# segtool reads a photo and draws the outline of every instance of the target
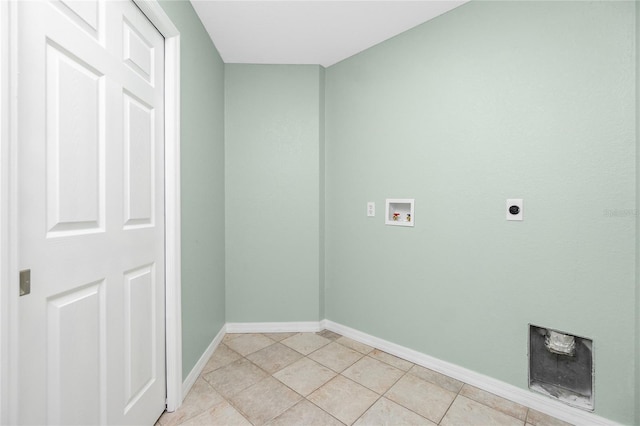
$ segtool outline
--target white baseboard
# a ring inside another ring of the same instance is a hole
[[[309,322],[274,322],[252,323],[226,323],[226,333],[266,333],[289,332],[318,332],[323,330],[320,321],[311,321]]]
[[[226,324],[220,330],[190,372],[183,382],[182,390],[183,400],[196,381],[213,353],[221,342],[226,332]]]
[[[589,412],[578,409],[548,398],[467,369],[376,337],[337,323],[324,319],[321,323],[324,328],[349,338],[384,351],[429,369],[436,371],[473,386],[520,404],[565,421],[577,425],[616,425],[617,423]]]

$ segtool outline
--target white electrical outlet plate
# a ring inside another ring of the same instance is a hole
[[[375,202],[368,202],[367,205],[367,216],[370,217],[375,217]]]
[[[506,219],[512,221],[523,221],[523,199],[506,199]]]

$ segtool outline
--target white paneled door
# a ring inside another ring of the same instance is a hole
[[[51,0],[18,2],[18,91],[19,269],[31,271],[31,293],[19,298],[18,421],[23,424],[89,425],[94,424],[153,424],[164,410],[166,391],[165,361],[164,238],[164,39],[132,1]]]

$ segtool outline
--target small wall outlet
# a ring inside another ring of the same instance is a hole
[[[506,219],[512,221],[523,221],[523,199],[506,199]]]
[[[375,215],[375,202],[368,202],[367,205],[367,216],[370,217],[374,217]]]

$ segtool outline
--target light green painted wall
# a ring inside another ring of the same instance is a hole
[[[321,103],[320,86],[321,68],[316,66],[255,65],[226,64],[225,69],[226,219],[226,318],[228,322],[319,321],[320,233],[320,150],[321,142],[320,107]]]
[[[325,268],[326,264],[325,257],[325,237],[326,233],[325,218],[325,214],[326,208],[325,204],[326,192],[326,168],[325,153],[326,149],[325,140],[325,96],[326,92],[325,83],[326,80],[324,67],[320,67],[319,80],[320,85],[319,90],[320,97],[319,102],[319,122],[320,126],[319,149],[319,318],[323,320],[326,316],[325,305]]]
[[[326,318],[526,389],[528,323],[575,333],[595,340],[596,413],[624,423],[634,422],[635,238],[635,171],[635,12],[633,2],[477,2],[468,4],[327,69],[326,82]],[[384,226],[383,217],[384,198],[416,198],[415,228]],[[505,198],[524,198],[524,222],[505,221]],[[365,214],[366,201],[376,201],[377,217],[368,219]]]
[[[182,265],[182,316],[183,378],[187,376],[225,323],[224,182],[224,65],[213,44],[192,7],[190,1],[161,1],[162,6],[181,33],[181,129]]]
[[[640,123],[640,24],[640,6],[638,2],[634,2],[635,6],[636,42],[635,48],[636,60],[636,101],[635,106],[636,128],[636,208],[635,212],[636,222],[636,296],[635,300],[636,306],[636,327],[635,334],[636,338],[635,367],[636,372],[635,379],[635,424],[640,426],[640,265],[638,257],[640,253],[640,132],[638,128],[638,123]]]

